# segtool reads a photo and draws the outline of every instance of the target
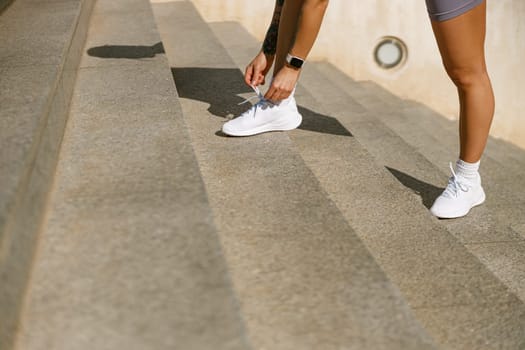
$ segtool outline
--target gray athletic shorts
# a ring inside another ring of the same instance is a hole
[[[426,0],[427,8],[431,19],[437,21],[444,21],[456,17],[465,13],[469,11],[475,7],[483,3],[484,0]]]

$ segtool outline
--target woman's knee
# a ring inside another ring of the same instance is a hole
[[[468,67],[446,67],[447,72],[450,78],[456,86],[460,89],[468,89],[479,85],[486,81],[488,76],[486,68],[483,64],[479,64]]]

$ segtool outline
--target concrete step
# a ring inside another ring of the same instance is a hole
[[[298,138],[307,142],[305,136],[318,127],[318,119],[327,130],[319,136],[334,140],[330,147],[348,147],[355,142],[333,118],[319,115],[315,120],[313,111],[301,110],[309,122],[302,130],[289,133],[271,133],[249,138],[228,138],[219,132],[226,116],[238,114],[242,109],[236,105],[244,100],[237,95],[250,91],[243,85],[241,72],[189,1],[154,3],[154,10],[170,62],[184,113],[190,132],[232,278],[234,288],[238,296],[250,343],[255,349],[418,349],[435,348],[431,339],[422,329],[397,289],[391,283],[356,233],[322,187],[316,173],[310,170],[298,147]],[[362,159],[372,159],[364,153]]]
[[[385,170],[373,166],[369,153],[348,135],[353,135],[376,155],[381,149],[393,166],[406,168],[429,175],[434,174],[424,170],[434,166],[388,128],[375,120],[374,114],[358,104],[311,66],[305,66],[297,96],[301,104],[319,113],[315,116],[304,107],[302,111],[307,117],[301,131],[290,133],[290,137],[307,164],[387,274],[405,296],[414,312],[431,336],[446,348],[476,348],[481,343],[490,348],[508,347],[515,348],[522,345],[524,328],[525,311],[523,303],[508,291],[506,287],[464,247],[461,241],[449,234],[439,222],[430,216],[425,208]],[[230,23],[211,24],[214,31],[240,68],[248,62],[261,46],[238,25]],[[395,153],[401,150],[411,153],[418,162],[411,162]],[[400,177],[401,171],[390,167],[390,172]],[[435,193],[436,189],[425,189],[426,194]],[[345,134],[334,130],[347,130]],[[514,306],[509,309],[509,300]],[[329,117],[321,115],[323,110]],[[502,327],[501,319],[506,319]]]
[[[42,235],[17,346],[19,350],[148,349],[248,349],[243,325],[206,194],[166,57],[164,53],[148,0],[98,0],[94,11],[73,97],[71,112],[61,151],[55,182]]]
[[[404,118],[401,101],[397,105],[384,103],[385,98],[372,98],[374,90],[380,97],[386,92],[371,83],[358,83],[343,75],[332,66],[325,64],[320,64],[316,67],[341,89],[367,106],[374,116],[374,131],[387,123],[404,138],[397,136],[397,141],[382,145],[383,134],[361,139],[368,149],[375,149],[374,156],[389,168],[401,183],[420,195],[424,204],[430,206],[445,184],[448,174],[445,168],[429,162],[438,153],[452,153],[452,151],[439,151],[440,143],[431,139],[408,122],[401,126],[394,121]],[[487,176],[483,181],[489,195],[486,205],[472,211],[468,217],[458,220],[445,220],[440,222],[476,256],[521,299],[525,301],[525,272],[522,267],[525,266],[523,216],[525,206],[518,195],[513,194],[494,178]],[[491,159],[487,157],[484,169],[496,167]],[[354,130],[360,137],[368,134],[365,129],[361,134],[356,128],[360,126],[354,122]],[[437,125],[432,128],[437,131]],[[432,153],[432,147],[437,149]]]
[[[38,1],[18,0],[0,13],[0,95],[0,297],[0,349],[9,349],[12,345],[31,266],[38,233],[47,197],[54,173],[74,82],[93,2],[91,0]]]

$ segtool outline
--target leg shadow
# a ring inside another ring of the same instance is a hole
[[[237,95],[252,92],[251,88],[244,84],[244,78],[239,69],[221,69],[199,68],[172,68],[173,77],[180,97],[204,102],[209,104],[208,111],[212,114],[219,117],[226,118],[237,116],[247,109],[247,105],[238,105],[246,100]]]
[[[441,194],[444,189],[422,181],[415,178],[396,169],[385,167],[401,184],[410,189],[415,193],[421,197],[424,206],[429,209],[433,204],[436,198]]]
[[[205,68],[195,68],[172,68],[173,77],[180,97],[200,101],[209,104],[208,112],[218,117],[227,118],[236,117],[245,111],[250,106],[238,104],[246,100],[238,95],[252,92],[251,88],[244,84],[244,77],[241,71],[237,69]],[[303,122],[299,129],[329,134],[345,136],[353,136],[336,118],[329,116],[320,114],[306,108],[299,106],[299,110],[303,117]]]
[[[131,59],[152,58],[156,55],[165,53],[162,41],[151,46],[141,46],[119,45],[107,45],[96,47],[91,48],[87,50],[88,55],[95,57],[103,58],[124,59]]]
[[[316,112],[298,105],[298,109],[303,118],[302,124],[300,125],[299,129],[305,130],[313,132],[317,132],[334,135],[343,136],[348,136],[352,137],[353,135],[350,131],[345,128],[336,118],[329,116],[320,114]]]

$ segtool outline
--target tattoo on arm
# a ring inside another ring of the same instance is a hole
[[[279,26],[282,8],[285,0],[276,0],[276,3],[273,17],[272,22],[267,32],[263,45],[263,52],[268,55],[275,55],[276,51],[278,36]]]

